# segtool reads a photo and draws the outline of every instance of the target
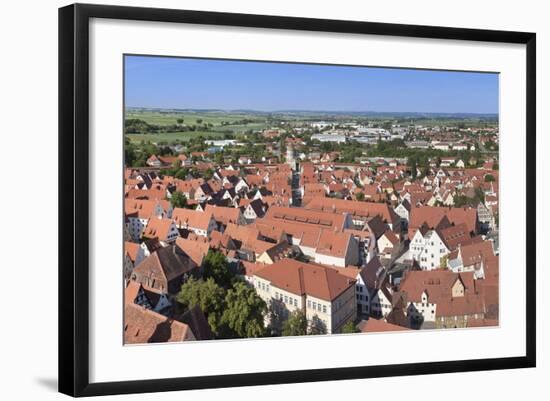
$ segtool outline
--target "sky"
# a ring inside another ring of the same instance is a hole
[[[328,111],[420,112],[429,113],[498,113],[498,74],[386,68],[240,61],[141,56],[125,56],[125,95],[126,107],[235,110],[240,109],[263,111],[294,110]]]

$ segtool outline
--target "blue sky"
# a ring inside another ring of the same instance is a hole
[[[248,109],[265,111],[284,110],[414,112],[471,113],[498,113],[498,74],[359,67],[352,67],[237,61],[155,57],[126,56],[125,71],[125,85],[126,107],[143,107],[233,110]]]

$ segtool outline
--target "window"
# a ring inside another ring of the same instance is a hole
[[[307,302],[307,307],[310,308],[311,308],[311,302],[309,299]]]
[[[297,299],[294,299],[294,306],[298,307],[297,306]]]
[[[284,302],[285,304],[288,303],[288,296],[285,295],[284,298]]]
[[[316,302],[313,302],[312,304],[313,306],[314,311],[316,308]]]
[[[327,309],[326,305],[323,305],[323,313],[327,313]]]

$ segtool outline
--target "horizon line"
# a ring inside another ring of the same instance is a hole
[[[159,110],[194,111],[208,111],[231,112],[241,112],[246,111],[262,113],[306,112],[313,113],[375,113],[379,114],[388,113],[397,114],[395,113],[410,114],[456,114],[485,115],[491,115],[498,116],[500,112],[489,112],[443,111],[386,111],[364,110],[328,110],[306,109],[280,109],[268,110],[244,108],[235,108],[231,109],[219,108],[203,108],[181,107],[140,106],[123,106],[126,108],[133,108]]]

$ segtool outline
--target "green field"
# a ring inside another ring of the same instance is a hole
[[[238,137],[245,132],[249,130],[262,130],[268,127],[264,117],[256,115],[251,115],[244,113],[204,112],[195,112],[191,111],[179,112],[173,111],[137,110],[131,109],[126,111],[126,119],[140,119],[151,125],[172,125],[176,124],[178,119],[184,119],[183,124],[189,126],[207,124],[212,124],[211,130],[191,131],[160,133],[127,134],[127,137],[133,142],[149,141],[155,143],[173,143],[178,140],[182,142],[201,135],[206,138],[219,139],[224,139],[225,135],[224,130],[232,133]],[[244,119],[253,120],[249,124],[222,125],[222,122],[229,123],[238,122]],[[202,120],[200,124],[196,120]]]
[[[181,142],[187,141],[191,138],[201,136],[205,138],[214,139],[224,139],[224,134],[219,132],[189,131],[184,132],[175,132],[155,134],[127,134],[126,136],[132,142],[138,143],[142,141],[156,143],[163,142],[168,144],[173,143],[178,140]]]
[[[213,112],[172,112],[127,110],[126,115],[126,119],[134,118],[143,120],[151,124],[165,125],[174,124],[181,118],[184,120],[184,124],[192,125],[197,124],[198,119],[202,120],[202,123],[208,123],[212,124],[216,127],[221,125],[222,121],[229,122],[235,122],[246,118],[249,119],[253,119],[255,123],[262,124],[266,121],[261,117],[248,115],[244,113],[240,114],[233,113]]]

